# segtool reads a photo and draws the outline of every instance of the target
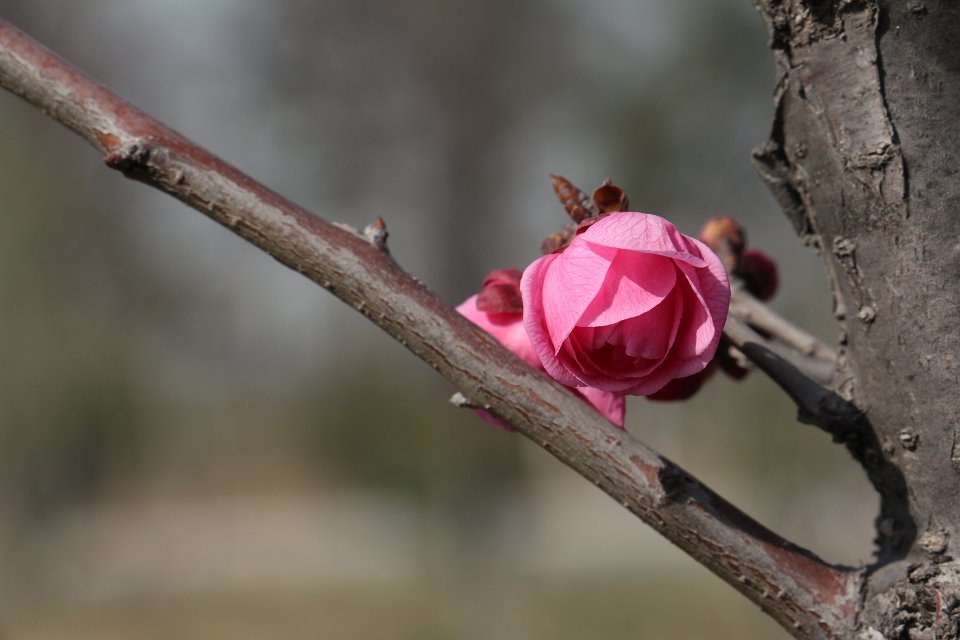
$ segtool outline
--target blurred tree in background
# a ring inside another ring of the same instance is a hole
[[[714,578],[524,441],[445,403],[451,389],[402,349],[322,291],[163,195],[117,180],[79,140],[5,93],[0,98],[0,628],[12,638],[122,638],[152,620],[159,637],[257,637],[308,632],[321,637],[607,638],[628,637],[774,637],[782,632]],[[320,215],[361,227],[379,214],[387,219],[397,260],[454,305],[473,292],[489,268],[526,265],[563,219],[545,175],[557,171],[586,186],[609,176],[625,187],[636,209],[665,215],[691,234],[711,215],[734,214],[782,265],[782,312],[815,333],[832,332],[829,301],[816,257],[803,251],[748,161],[749,149],[767,135],[773,74],[763,26],[748,3],[607,2],[527,0],[512,3],[345,1],[268,3],[6,0],[2,15],[148,111]],[[765,379],[755,376],[740,384],[718,379],[691,402],[672,407],[631,399],[627,427],[781,532],[839,562],[866,560],[876,502],[861,473],[825,435],[793,424],[793,407]],[[688,597],[703,599],[704,622],[648,612],[680,610]]]

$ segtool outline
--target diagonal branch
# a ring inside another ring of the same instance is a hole
[[[388,256],[383,243],[349,228],[324,221],[293,204],[145,114],[0,19],[0,84],[71,128],[104,154],[107,165],[176,197],[325,288],[364,315],[449,379],[479,406],[487,407],[590,481],[753,601],[798,638],[840,638],[854,618],[862,576],[857,570],[830,565],[761,526],[678,467],[626,433],[617,430],[560,385],[536,371],[443,303],[437,296],[406,273]]]
[[[838,420],[842,409],[827,400],[837,395],[828,387],[836,369],[835,363],[803,355],[792,349],[767,339],[755,331],[742,319],[731,313],[728,317],[723,333],[731,343],[774,381],[793,399],[805,421],[821,425]]]

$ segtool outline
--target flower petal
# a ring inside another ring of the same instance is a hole
[[[686,281],[683,286],[685,307],[695,318],[694,326],[695,340],[684,340],[678,355],[689,358],[695,354],[705,355],[712,358],[720,339],[729,308],[730,293],[726,272],[719,260],[714,256],[716,264],[706,269],[694,269],[687,265],[678,262],[678,267],[685,277]]]
[[[625,399],[623,395],[604,391],[591,387],[573,388],[573,391],[580,396],[606,418],[615,426],[622,429],[624,428],[625,415]]]
[[[536,260],[527,267],[521,279],[521,293],[523,300],[523,324],[535,352],[547,373],[566,386],[583,386],[582,382],[560,363],[555,345],[551,340],[544,311],[543,282],[546,270],[559,258],[560,254],[549,254]]]
[[[656,215],[634,212],[621,212],[611,214],[597,221],[577,237],[595,244],[613,248],[667,256],[687,263],[695,267],[706,267],[706,261],[698,253],[698,247],[688,242],[689,238],[680,233],[672,223]]]
[[[550,337],[556,352],[563,341],[575,327],[602,287],[616,251],[602,247],[595,247],[575,239],[545,270],[542,292],[544,312]]]
[[[672,290],[676,282],[677,274],[673,261],[662,256],[625,251],[618,251],[613,258],[601,287],[577,323],[581,326],[602,326],[641,316],[659,305]]]
[[[524,328],[521,313],[488,313],[478,309],[478,295],[473,295],[455,309],[469,320],[489,333],[502,344],[529,364],[539,368],[541,363]]]
[[[642,316],[619,323],[626,351],[630,356],[660,360],[671,351],[675,341],[683,310],[682,299],[674,290],[657,306]]]

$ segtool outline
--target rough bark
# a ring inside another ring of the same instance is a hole
[[[835,388],[859,410],[860,424],[840,436],[864,464],[882,499],[882,511],[877,522],[877,557],[865,580],[861,612],[849,631],[853,638],[957,638],[960,595],[956,544],[960,519],[960,444],[960,375],[960,182],[956,177],[960,153],[960,4],[952,1],[898,2],[757,0],[756,5],[767,22],[779,71],[775,97],[776,112],[770,140],[755,151],[756,164],[803,240],[819,250],[834,292],[836,317],[840,323],[842,375]]]

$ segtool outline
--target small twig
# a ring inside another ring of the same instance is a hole
[[[729,315],[723,333],[732,344],[783,389],[795,402],[806,420],[818,423],[832,421],[835,417],[835,408],[826,400],[837,396],[829,386],[835,371],[835,365],[831,362],[803,355],[789,348],[766,339],[735,316]]]
[[[787,346],[771,341],[755,331],[736,315],[730,314],[723,332],[732,344],[790,394],[792,385],[791,381],[793,372],[799,373],[819,386],[829,389],[836,372],[836,365],[834,361],[822,359],[800,353]],[[767,358],[752,357],[758,354],[756,349],[751,349],[750,345],[759,346],[777,357],[777,362],[772,362]]]
[[[822,341],[806,332],[776,313],[768,306],[749,293],[738,279],[731,277],[731,293],[730,314],[740,319],[749,325],[794,348],[804,355],[818,359],[837,363],[837,354]]]

